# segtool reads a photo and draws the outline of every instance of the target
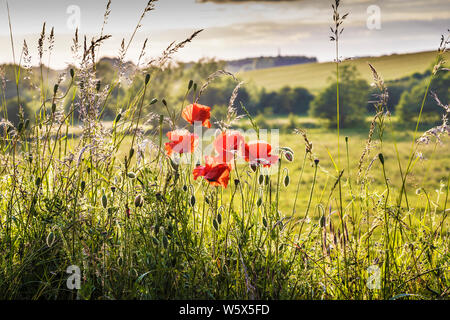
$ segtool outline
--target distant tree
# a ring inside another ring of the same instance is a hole
[[[276,92],[274,91],[267,92],[265,91],[267,90],[263,89],[260,94],[259,97],[258,102],[255,106],[255,113],[260,113],[264,110],[268,108],[279,107],[277,106],[278,100],[278,96]]]
[[[221,78],[223,79],[218,79],[209,85],[200,98],[200,103],[206,105],[213,107],[219,105],[224,105],[228,106],[229,102],[237,83],[230,78]],[[250,95],[245,86],[244,86],[239,89],[238,94],[235,101],[235,106],[240,106],[240,102],[241,104],[248,105],[250,99]]]
[[[397,110],[397,114],[402,122],[413,122],[417,120],[426,89],[426,80],[420,82],[409,91],[404,92],[401,97]],[[445,104],[447,104],[450,97],[450,73],[446,72],[445,73],[441,73],[435,78],[430,87],[430,91],[435,92],[441,101]],[[434,122],[439,121],[442,114],[442,110],[436,103],[431,94],[429,94],[425,102],[422,114],[422,120],[425,122]]]
[[[309,110],[311,102],[313,101],[314,97],[307,89],[299,87],[292,89],[292,104],[293,108],[292,108],[291,112],[295,114],[307,114]]]
[[[401,97],[405,91],[410,90],[411,86],[404,83],[399,84],[395,83],[386,83],[388,90],[387,110],[392,113],[395,113]],[[369,101],[367,105],[367,111],[371,114],[375,113],[374,105],[373,101],[377,101],[380,93],[379,89],[375,87],[371,87]]]
[[[392,113],[395,113],[403,92],[408,89],[407,87],[400,85],[393,85],[388,87],[388,91],[389,97],[387,106],[388,110]]]
[[[356,67],[346,65],[341,67],[340,74],[340,123],[341,127],[347,127],[364,121],[367,103],[369,96],[370,86],[365,80],[358,78],[359,75],[356,70]],[[310,116],[328,120],[330,126],[335,126],[337,123],[336,96],[336,84],[332,83],[326,88],[313,100],[310,111]]]
[[[259,112],[267,108],[272,108],[275,114],[287,115],[291,113],[296,114],[304,114],[308,112],[310,104],[314,97],[307,89],[299,87],[295,88],[288,87],[286,86],[277,91],[266,92],[265,90],[261,91],[257,108]]]

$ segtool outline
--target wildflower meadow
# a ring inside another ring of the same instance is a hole
[[[333,10],[330,39],[336,48],[334,84],[336,126],[325,130],[305,128],[300,124],[286,131],[274,125],[264,128],[239,97],[239,91],[247,85],[237,75],[224,70],[217,70],[201,81],[192,80],[183,84],[184,96],[182,103],[173,104],[169,96],[153,96],[153,91],[172,56],[187,46],[194,46],[200,29],[181,42],[173,42],[158,58],[146,59],[146,42],[141,51],[140,63],[133,69],[127,63],[128,53],[143,18],[155,9],[155,0],[150,0],[144,10],[133,35],[119,43],[113,81],[105,83],[97,74],[99,50],[110,36],[103,32],[90,40],[76,30],[70,45],[73,57],[72,65],[49,84],[44,63],[51,59],[53,30],[44,24],[37,48],[40,68],[28,67],[30,49],[25,41],[22,51],[13,47],[16,100],[20,107],[24,100],[20,88],[25,83],[33,90],[38,107],[31,116],[19,107],[15,122],[2,98],[0,133],[0,299],[91,300],[163,299],[326,300],[448,299],[450,292],[450,265],[449,194],[450,188],[448,102],[431,90],[433,81],[448,70],[445,60],[449,39],[443,35],[420,100],[415,101],[415,122],[410,128],[399,129],[388,107],[389,89],[375,65],[366,65],[376,94],[371,97],[372,112],[369,124],[359,136],[341,124],[346,105],[340,98],[342,63],[340,52],[347,15],[339,0],[329,2]],[[236,84],[225,113],[219,118],[214,116],[215,106],[204,105],[203,98],[212,82],[225,77]],[[423,128],[422,117],[425,101],[431,97],[444,120],[435,127]],[[134,88],[124,104],[118,102],[116,92],[126,86]],[[105,120],[105,105],[113,105],[116,111],[111,122]],[[105,25],[109,14],[110,0],[105,15]],[[436,171],[445,178],[434,179]]]

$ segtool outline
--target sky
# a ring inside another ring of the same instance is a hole
[[[283,1],[253,0],[159,0],[155,5],[155,9],[147,14],[128,52],[127,59],[136,62],[145,39],[149,38],[148,57],[157,57],[173,41],[182,41],[196,29],[205,29],[195,40],[175,56],[175,60],[192,61],[202,58],[235,59],[247,57],[282,55],[302,55],[317,57],[319,61],[331,61],[334,57],[333,43],[329,41],[330,26],[332,22],[331,0],[287,0]],[[342,0],[341,11],[351,13],[345,22],[341,45],[342,58],[433,50],[438,47],[440,38],[450,27],[450,0]],[[100,34],[107,0],[10,0],[9,5],[16,56],[20,56],[23,40],[27,41],[34,64],[37,63],[37,43],[44,21],[48,29],[54,26],[56,38],[50,66],[60,70],[73,61],[70,50],[75,26],[79,26],[81,34],[86,34],[89,39]],[[113,57],[118,56],[122,38],[129,39],[148,0],[112,0],[110,16],[104,32],[113,36],[103,44],[100,55]],[[12,58],[6,1],[0,0],[0,63],[11,62]]]

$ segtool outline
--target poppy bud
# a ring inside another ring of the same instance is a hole
[[[113,193],[115,193],[116,189],[117,188],[113,186],[110,188]]]
[[[136,196],[136,197],[134,201],[135,207],[139,208],[143,206],[144,200],[142,196],[140,195]]]
[[[120,112],[116,117],[114,122],[115,122],[116,125],[120,120],[122,116]]]
[[[136,178],[136,174],[133,172],[128,172],[127,176],[131,179],[135,179]]]
[[[260,197],[257,202],[257,206],[260,207],[262,204],[262,200]]]
[[[222,215],[219,213],[217,217],[217,222],[220,224],[218,225],[222,224]]]
[[[190,79],[188,87],[188,91],[190,91],[194,83],[192,79],[191,81]]]
[[[290,179],[289,175],[286,175],[284,181],[284,186],[287,187],[288,187],[290,183]]]
[[[319,164],[320,160],[319,159],[315,159],[314,162],[316,166]]]
[[[99,81],[101,80],[97,81],[96,86],[96,91],[99,92],[101,88],[101,81]]]
[[[235,186],[238,186],[240,184],[240,180],[238,179],[236,179],[234,180]]]
[[[267,221],[265,217],[264,216],[262,222],[263,220],[263,225],[266,229],[268,225]]]
[[[216,231],[218,231],[219,227],[218,223],[216,219],[214,219],[213,222],[213,226]]]
[[[102,204],[103,208],[107,209],[105,208],[107,208],[107,204],[108,202],[106,194],[105,194],[103,190],[102,200]]]
[[[326,219],[324,215],[322,215],[319,221],[320,227],[323,228],[324,228],[326,223]]]
[[[264,182],[264,176],[262,175],[260,175],[258,181],[261,186]]]
[[[56,84],[54,86],[54,94],[55,96],[58,90],[59,86],[60,85]]]
[[[145,85],[149,85],[148,84],[150,80],[150,74],[147,74],[145,80]]]
[[[253,172],[256,172],[257,170],[257,165],[255,164],[250,164],[250,167]]]
[[[293,153],[289,152],[285,152],[284,155],[287,161],[288,160],[290,162],[291,162],[294,160],[294,156]]]
[[[52,114],[54,114],[56,110],[56,106],[57,107],[55,103],[53,103],[52,106]]]
[[[190,202],[191,206],[194,207],[196,202],[196,200],[195,196],[192,196]]]
[[[75,69],[70,69],[70,72],[71,78],[74,78],[74,73],[75,75],[74,70]]]
[[[129,159],[131,160],[133,157],[135,152],[134,148],[131,148],[129,152]]]
[[[384,157],[382,153],[381,153],[377,156],[379,156],[380,161],[382,164],[383,166],[385,163]]]
[[[153,105],[157,103],[158,101],[159,100],[155,98],[151,100],[153,101],[150,102],[150,105]]]
[[[86,186],[86,182],[84,181],[82,181],[81,184],[81,192],[83,192],[84,191]]]

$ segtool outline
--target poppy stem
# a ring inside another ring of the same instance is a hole
[[[309,212],[312,200],[313,195],[316,182],[317,175],[318,163],[315,163],[315,169],[313,181],[310,194],[308,205],[306,210],[305,215],[302,221],[299,231],[299,235],[298,236],[300,241],[300,239],[301,235],[304,224]]]

